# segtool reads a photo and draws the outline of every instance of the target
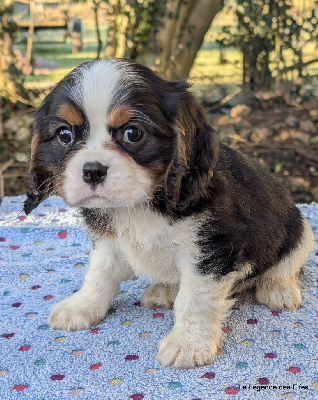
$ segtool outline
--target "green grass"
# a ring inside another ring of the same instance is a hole
[[[223,12],[218,15],[215,19],[212,26],[208,32],[202,47],[198,54],[190,75],[190,80],[194,84],[193,89],[200,97],[205,99],[210,103],[218,100],[234,90],[241,84],[242,70],[242,56],[239,51],[233,48],[228,48],[224,50],[223,56],[225,62],[220,64],[220,50],[218,45],[215,41],[215,37],[224,25],[231,25],[235,24],[235,18]],[[53,61],[58,64],[58,68],[52,70],[48,73],[44,73],[27,77],[26,82],[30,83],[43,82],[47,82],[56,83],[75,67],[84,62],[96,59],[97,41],[94,26],[92,22],[83,22],[83,51],[76,53],[72,53],[70,39],[65,43],[63,41],[63,31],[44,31],[37,33],[34,40],[33,55],[43,58],[49,61]],[[318,58],[318,51],[313,42],[303,47],[304,53],[304,61],[314,58]],[[318,63],[310,65],[306,70],[309,75],[318,74]],[[22,42],[16,47],[25,51],[26,47],[25,43]],[[101,29],[103,42],[105,44],[105,29]]]

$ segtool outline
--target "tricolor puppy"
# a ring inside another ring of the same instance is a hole
[[[167,82],[147,68],[130,61],[117,59],[103,59],[81,65],[64,78],[47,97],[36,113],[31,147],[30,188],[24,208],[27,214],[52,193],[60,194],[70,206],[79,207],[91,233],[93,242],[88,271],[81,289],[70,297],[53,307],[49,320],[52,329],[71,330],[87,329],[103,320],[112,301],[118,293],[121,281],[131,279],[135,274],[142,273],[157,280],[143,294],[142,305],[153,308],[162,307],[174,308],[175,322],[173,329],[160,343],[157,358],[165,366],[188,368],[211,363],[216,357],[222,334],[222,322],[233,303],[233,294],[254,286],[257,301],[274,309],[297,309],[301,304],[299,273],[313,247],[313,232],[281,185],[271,176],[244,156],[221,143],[206,119],[203,111],[184,82]]]

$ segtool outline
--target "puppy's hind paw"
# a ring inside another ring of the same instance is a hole
[[[255,297],[258,303],[267,305],[270,309],[283,310],[294,310],[298,309],[301,305],[302,298],[301,297],[301,292],[298,284],[295,282],[289,285],[280,285],[276,284],[272,286],[262,285],[256,287]]]
[[[153,309],[160,308],[172,309],[178,290],[179,289],[175,286],[166,285],[161,283],[155,283],[155,284],[148,286],[144,292],[141,300],[142,306]]]

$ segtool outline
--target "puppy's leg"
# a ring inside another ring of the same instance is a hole
[[[129,266],[118,257],[116,259],[116,251],[114,243],[107,239],[101,239],[96,243],[95,247],[91,250],[89,268],[85,278],[81,289],[70,297],[53,306],[49,319],[50,326],[54,329],[67,330],[71,331],[87,329],[103,320],[107,312],[110,303],[119,292],[120,281],[133,278],[133,273]]]
[[[301,293],[299,283],[299,274],[302,267],[303,267],[310,252],[314,246],[314,238],[312,230],[307,220],[304,220],[304,230],[303,237],[298,247],[294,250],[280,262],[265,273],[257,284],[255,293],[257,301],[262,304],[265,304],[272,309],[284,309],[291,310],[299,308],[301,305]]]
[[[143,294],[141,302],[142,306],[154,309],[159,308],[163,308],[172,309],[174,302],[178,292],[178,285],[170,285],[159,282],[147,287]]]
[[[221,282],[216,281],[211,275],[207,276],[200,275],[193,267],[181,270],[181,277],[180,288],[174,304],[175,316],[175,324],[172,330],[159,344],[158,360],[165,366],[170,366],[180,368],[192,368],[199,365],[206,365],[211,363],[215,359],[222,335],[221,326],[222,321],[226,315],[227,311],[233,302],[227,299],[229,293],[232,285],[232,280]]]

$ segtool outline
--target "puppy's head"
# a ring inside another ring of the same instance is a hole
[[[130,207],[149,201],[158,187],[165,187],[167,208],[184,208],[204,195],[217,161],[218,144],[215,134],[206,122],[203,112],[191,94],[187,91],[188,85],[183,82],[167,82],[145,67],[127,60],[103,59],[81,65],[64,78],[47,97],[36,112],[31,148],[30,171],[28,196],[24,207],[27,214],[52,193],[59,193],[69,205],[92,208]]]

